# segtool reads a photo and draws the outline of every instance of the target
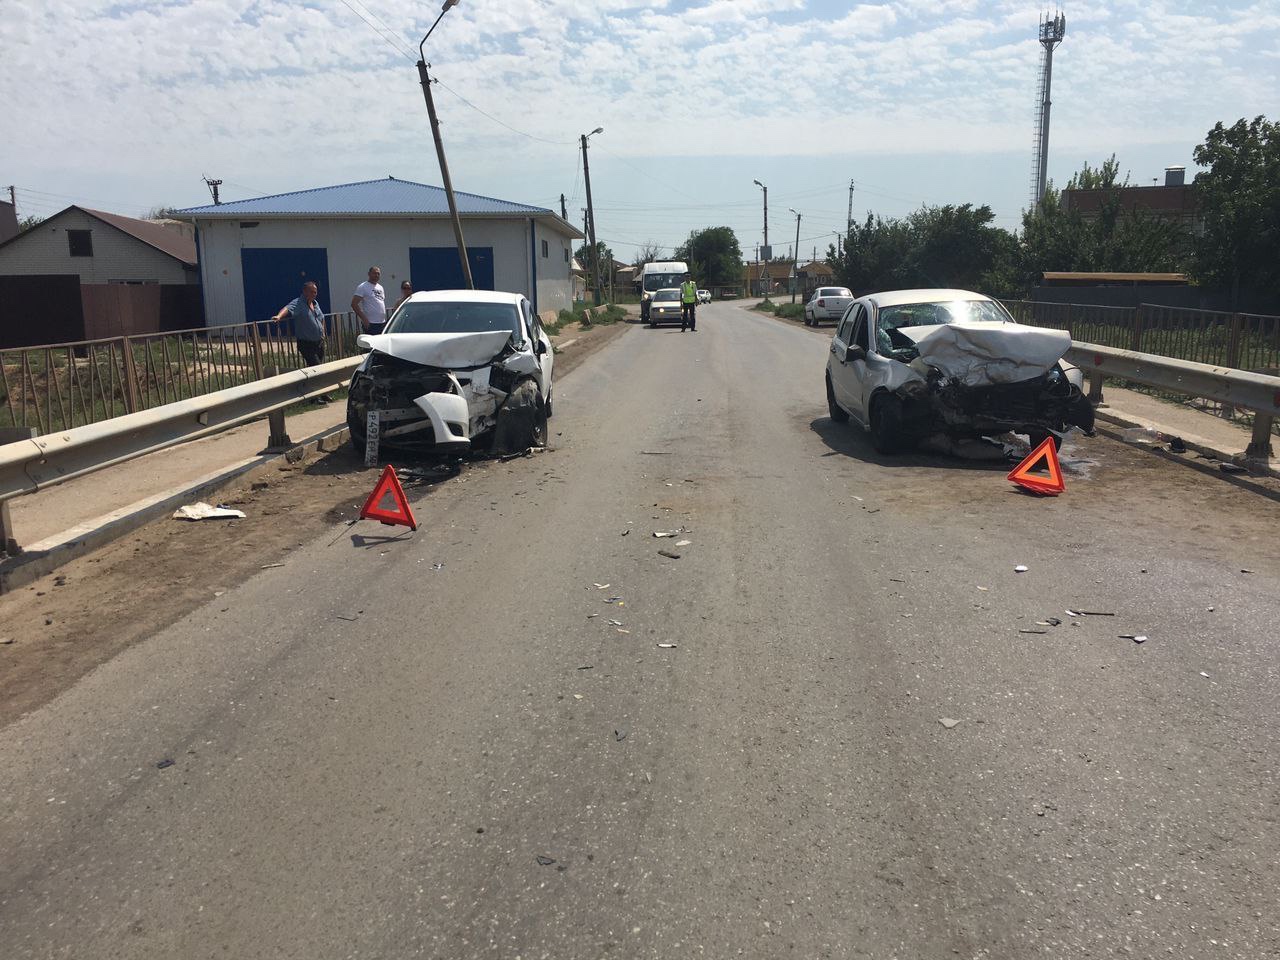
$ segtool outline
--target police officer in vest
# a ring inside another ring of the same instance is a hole
[[[684,280],[680,288],[681,296],[681,328],[683,333],[687,329],[696,331],[696,313],[697,291],[696,283],[692,280],[690,272],[685,272]]]

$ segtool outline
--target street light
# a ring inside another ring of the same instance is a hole
[[[475,289],[455,197],[447,163],[435,108],[424,50],[425,43],[448,10],[458,4],[459,0],[445,0],[439,15],[420,43],[420,59],[416,64],[423,89],[450,214],[463,277],[467,289]]]
[[[596,306],[601,305],[601,279],[599,255],[596,239],[589,170],[588,155],[588,139],[596,134],[603,133],[603,127],[597,127],[588,134],[581,135],[581,144],[587,204],[587,231],[593,265],[594,278],[593,289],[593,299]]]
[[[796,218],[796,241],[794,249],[793,263],[792,304],[796,303],[796,295],[799,282],[798,268],[799,258],[799,238],[801,218],[801,214],[793,208],[788,208],[791,213],[795,214]]]
[[[771,252],[769,248],[768,235],[767,186],[757,179],[752,182],[763,190],[763,225],[764,239],[760,258],[763,262],[762,272],[760,278],[763,283],[766,298],[768,294],[768,262]]]

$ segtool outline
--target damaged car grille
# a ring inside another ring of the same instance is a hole
[[[969,386],[955,379],[943,380],[935,371],[928,384],[928,392],[933,401],[930,405],[948,427],[967,427],[977,432],[1000,430],[1022,431],[1028,428],[1062,432],[1075,425],[1092,434],[1094,425],[1094,410],[1088,399],[1067,378],[1057,366],[1042,376],[1014,383]]]

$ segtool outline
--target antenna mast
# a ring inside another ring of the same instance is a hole
[[[1066,16],[1060,11],[1050,18],[1046,16],[1040,23],[1038,40],[1042,47],[1041,66],[1038,85],[1038,94],[1031,204],[1032,209],[1036,208],[1041,202],[1047,187],[1047,174],[1053,52],[1066,36]]]

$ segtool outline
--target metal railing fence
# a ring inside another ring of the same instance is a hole
[[[1019,322],[1066,330],[1074,340],[1166,357],[1256,372],[1280,372],[1280,316],[1198,310],[1142,304],[1135,308],[1028,301],[1002,301]]]
[[[67,430],[248,383],[304,366],[288,322],[263,321],[217,327],[207,327],[162,333],[0,350],[0,427],[33,427],[40,435]],[[359,323],[352,313],[326,314],[326,360],[356,356]]]

